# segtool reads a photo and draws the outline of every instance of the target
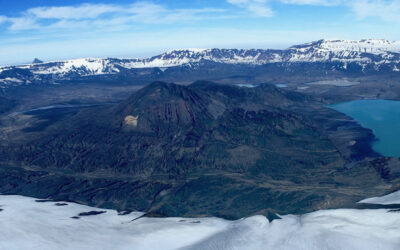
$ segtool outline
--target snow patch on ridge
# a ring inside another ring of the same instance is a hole
[[[31,68],[33,73],[38,74],[65,74],[72,71],[80,71],[84,75],[95,75],[108,73],[117,72],[110,63],[109,59],[93,58],[84,58],[82,59],[78,59],[63,61],[59,61],[44,63],[39,63],[28,65],[28,68]],[[109,72],[106,68],[110,68]]]
[[[363,200],[358,203],[362,203],[375,204],[387,205],[396,204],[400,204],[400,189],[399,191],[389,194],[385,196],[379,197],[374,197],[366,199]]]

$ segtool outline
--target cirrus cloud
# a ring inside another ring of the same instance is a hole
[[[37,18],[48,19],[79,19],[96,18],[105,13],[119,12],[123,10],[121,6],[101,4],[81,4],[83,5],[75,6],[49,7],[42,7],[32,8],[27,10],[28,15],[31,15]]]
[[[279,0],[283,3],[286,4],[305,5],[314,5],[327,6],[331,6],[339,4],[343,1],[341,0]]]
[[[227,0],[228,3],[232,4],[241,8],[243,8],[255,15],[261,17],[270,17],[274,15],[274,13],[272,9],[267,5],[267,0]]]
[[[273,2],[290,5],[304,5],[323,6],[327,7],[332,6],[341,6],[349,9],[360,19],[371,17],[376,17],[386,21],[391,21],[400,22],[400,0],[350,0],[352,1],[344,0],[226,0],[228,3],[246,10],[253,15],[260,17],[270,17],[274,15],[274,12],[270,6]]]
[[[400,1],[398,0],[391,1],[385,0],[356,0],[358,1],[351,2],[350,5],[352,9],[357,16],[357,17],[361,19],[369,17],[377,17],[390,22],[394,21],[396,22],[400,22]]]
[[[55,28],[60,29],[70,29],[79,27],[84,28],[106,27],[119,25],[124,26],[139,23],[166,24],[181,21],[194,21],[203,19],[224,18],[221,14],[225,10],[212,8],[188,9],[175,9],[167,8],[162,5],[151,2],[143,1],[139,1],[128,5],[114,4],[89,4],[87,3],[75,6],[60,6],[56,7],[52,6],[39,7],[31,8],[23,12],[17,17],[0,17],[0,23],[9,23],[8,29],[13,32],[38,29],[46,30]]]
[[[1,24],[7,21],[8,18],[5,16],[0,16],[0,24]]]

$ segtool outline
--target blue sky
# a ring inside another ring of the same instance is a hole
[[[5,65],[31,62],[35,57],[45,60],[50,60],[86,57],[122,57],[126,58],[151,56],[174,48],[206,48],[210,47],[237,48],[285,48],[291,45],[325,38],[330,39],[348,39],[381,38],[392,40],[400,40],[400,0],[233,0],[163,0],[136,1],[132,0],[105,0],[101,1],[85,0],[0,0],[0,65]]]

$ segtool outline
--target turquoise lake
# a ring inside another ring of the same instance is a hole
[[[334,109],[351,117],[359,123],[363,127],[371,129],[377,139],[372,146],[374,150],[382,155],[387,156],[400,157],[400,101],[382,100],[357,100],[359,101],[354,101],[329,105],[329,107]]]

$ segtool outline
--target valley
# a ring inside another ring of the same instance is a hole
[[[39,82],[3,87],[0,101],[3,112],[0,116],[0,194],[18,194],[46,199],[73,201],[98,207],[120,210],[144,211],[149,216],[215,216],[231,219],[260,214],[273,218],[275,214],[304,213],[327,208],[355,208],[359,200],[392,192],[400,188],[399,159],[395,157],[385,157],[374,151],[372,146],[376,138],[372,130],[363,127],[350,117],[328,108],[330,104],[363,99],[385,99],[400,100],[400,88],[397,71],[383,69],[372,71],[365,70],[378,61],[372,61],[365,65],[365,58],[373,55],[384,58],[393,53],[391,47],[385,43],[377,45],[366,54],[357,47],[342,47],[355,52],[350,56],[331,48],[338,41],[320,41],[288,49],[287,52],[231,50],[173,51],[146,61],[146,67],[138,61],[109,60],[106,68],[93,68],[105,64],[98,60],[82,60],[65,62],[37,63],[28,66],[2,69],[20,79],[23,70],[30,70]],[[267,58],[274,53],[287,53],[288,58],[303,52],[301,60],[284,59],[285,68]],[[125,71],[103,72],[112,68],[110,62],[130,64],[133,68]],[[248,61],[228,61],[229,55],[243,56]],[[254,59],[258,52],[267,59]],[[151,64],[152,59],[166,68]],[[398,63],[395,56],[390,65]],[[330,57],[321,56],[322,51]]]
[[[267,84],[262,84],[252,88],[239,87],[208,82],[197,82],[187,86],[163,83],[155,83],[136,91],[126,101],[117,101],[128,93],[120,92],[111,97],[100,94],[98,99],[84,99],[77,101],[77,95],[70,95],[76,100],[65,106],[48,107],[52,100],[40,99],[42,106],[34,105],[34,100],[27,97],[27,103],[2,116],[3,131],[2,150],[2,161],[0,189],[2,193],[20,194],[41,198],[51,198],[57,200],[71,200],[94,206],[122,210],[136,210],[159,216],[217,216],[234,220],[252,214],[264,214],[273,219],[275,213],[302,213],[325,208],[355,207],[355,202],[364,198],[384,194],[394,189],[398,182],[396,171],[397,161],[384,159],[378,164],[373,160],[377,157],[368,144],[374,139],[371,132],[360,127],[348,117],[324,107],[325,103],[317,98]],[[137,128],[125,127],[122,123],[127,114],[139,117]],[[59,93],[68,98],[62,87]],[[22,111],[21,107],[36,107]],[[57,99],[53,89],[51,97]],[[171,135],[176,135],[171,142]]]

